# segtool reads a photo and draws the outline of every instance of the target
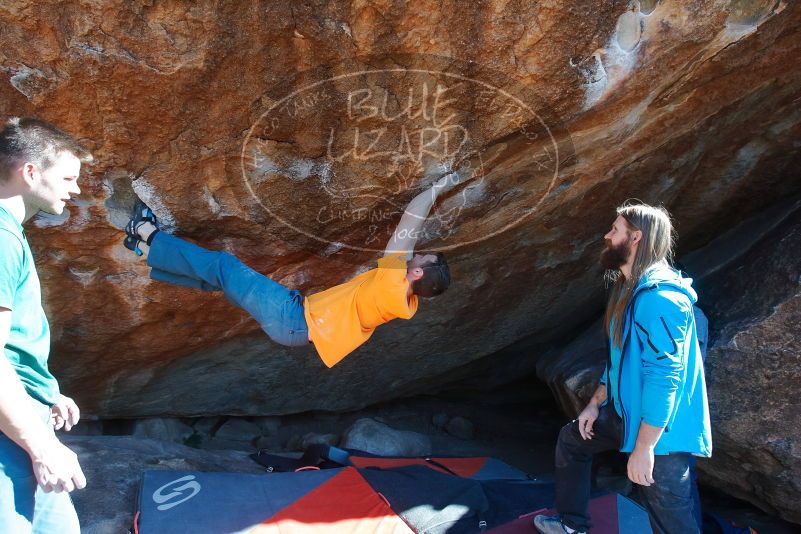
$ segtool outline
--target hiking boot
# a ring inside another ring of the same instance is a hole
[[[586,534],[586,531],[573,530],[563,525],[559,516],[554,516],[538,515],[534,517],[533,522],[536,529],[542,534],[569,534],[574,531],[577,534]]]

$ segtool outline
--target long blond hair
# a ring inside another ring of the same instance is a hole
[[[616,209],[617,214],[624,218],[630,232],[641,230],[642,234],[634,260],[630,278],[625,278],[619,270],[610,270],[606,272],[606,279],[613,284],[605,315],[605,331],[610,332],[610,325],[614,324],[613,343],[617,346],[622,345],[623,316],[635,289],[643,275],[657,264],[672,265],[674,241],[673,229],[669,213],[662,207],[656,207],[641,203],[632,203],[628,201]]]

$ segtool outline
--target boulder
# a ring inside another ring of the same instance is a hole
[[[454,8],[427,0],[416,4],[332,2],[323,5],[265,4],[130,5],[92,0],[68,5],[22,0],[0,11],[0,109],[3,115],[37,115],[77,134],[94,152],[96,163],[83,171],[82,194],[61,217],[39,216],[28,224],[52,329],[52,369],[87,414],[108,417],[235,415],[262,416],[317,410],[346,411],[394,398],[436,390],[474,363],[526,338],[548,345],[597,315],[603,303],[595,261],[615,206],[630,196],[667,205],[680,228],[684,250],[696,249],[735,222],[801,190],[798,180],[788,179],[801,162],[796,146],[801,124],[796,98],[801,88],[801,73],[792,66],[801,52],[801,5],[791,2],[691,3],[672,0],[634,4],[589,0],[548,5],[525,1],[511,10],[503,1],[463,2]],[[149,280],[147,264],[120,246],[127,211],[137,195],[150,204],[168,230],[205,246],[234,253],[257,270],[307,295],[340,283],[373,266],[409,198],[456,164],[466,181],[439,203],[419,247],[448,252],[454,281],[445,297],[424,301],[412,321],[380,327],[370,342],[329,371],[310,348],[287,349],[270,342],[252,319],[229,304],[224,297]],[[535,368],[536,358],[497,359],[485,381],[503,383]]]
[[[289,447],[285,446],[284,441],[276,436],[272,435],[268,435],[266,436],[261,436],[255,441],[254,446],[257,451],[261,450],[273,452],[278,452],[287,450],[291,450]]]
[[[327,434],[307,433],[300,441],[300,446],[302,450],[306,450],[310,446],[319,444],[332,446],[336,446],[339,440],[339,435],[331,433]]]
[[[264,469],[253,461],[243,452],[227,451],[221,452],[203,451],[161,440],[145,439],[127,436],[66,436],[61,440],[77,454],[88,483],[85,489],[75,491],[71,494],[81,523],[81,531],[85,534],[116,534],[131,531],[143,470],[185,470],[262,473]]]
[[[282,426],[282,422],[280,417],[256,417],[253,421],[261,430],[262,434],[271,436],[277,434]]]
[[[448,434],[461,439],[468,440],[472,439],[474,435],[474,426],[472,422],[465,418],[457,416],[450,419],[445,428]]]
[[[251,442],[260,435],[262,431],[259,425],[239,418],[232,418],[227,421],[214,433],[214,437],[219,439],[244,442]]]
[[[396,430],[373,419],[363,418],[358,420],[344,433],[341,444],[342,448],[353,449],[379,455],[390,456],[424,456],[432,453],[432,446],[431,441],[427,436],[415,432]]]
[[[586,405],[597,387],[607,361],[607,348],[602,319],[598,319],[588,328],[579,334],[565,345],[552,348],[544,353],[537,363],[537,374],[548,385],[562,409],[569,417],[574,418]]]
[[[213,434],[215,428],[221,427],[222,418],[218,417],[202,417],[195,420],[192,425],[193,430],[197,433],[201,435],[209,436]]]
[[[801,523],[801,401],[796,393],[801,382],[801,234],[801,208],[780,227],[768,234],[731,267],[704,280],[701,289],[706,298],[711,329],[710,346],[706,364],[713,432],[713,455],[710,461],[698,462],[703,481],[749,501],[790,521]]]
[[[98,420],[93,420],[81,419],[78,424],[69,431],[70,435],[93,436],[103,435],[104,433],[103,422]]]
[[[437,413],[432,416],[432,423],[435,428],[441,430],[445,429],[446,425],[447,425],[450,418],[446,413]]]
[[[174,418],[147,418],[136,420],[133,424],[131,435],[138,438],[148,438],[164,440],[183,444],[194,432],[193,428],[182,421]]]

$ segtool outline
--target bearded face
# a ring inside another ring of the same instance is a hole
[[[631,239],[629,238],[616,245],[610,239],[605,239],[605,246],[600,257],[600,265],[606,270],[611,270],[620,269],[629,259],[631,255],[632,249]]]

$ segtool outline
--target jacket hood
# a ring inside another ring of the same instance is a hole
[[[641,278],[634,293],[640,292],[643,289],[657,287],[675,290],[684,293],[690,300],[693,305],[699,300],[697,294],[692,287],[693,279],[688,277],[682,277],[681,273],[665,264],[658,264],[646,271]]]

